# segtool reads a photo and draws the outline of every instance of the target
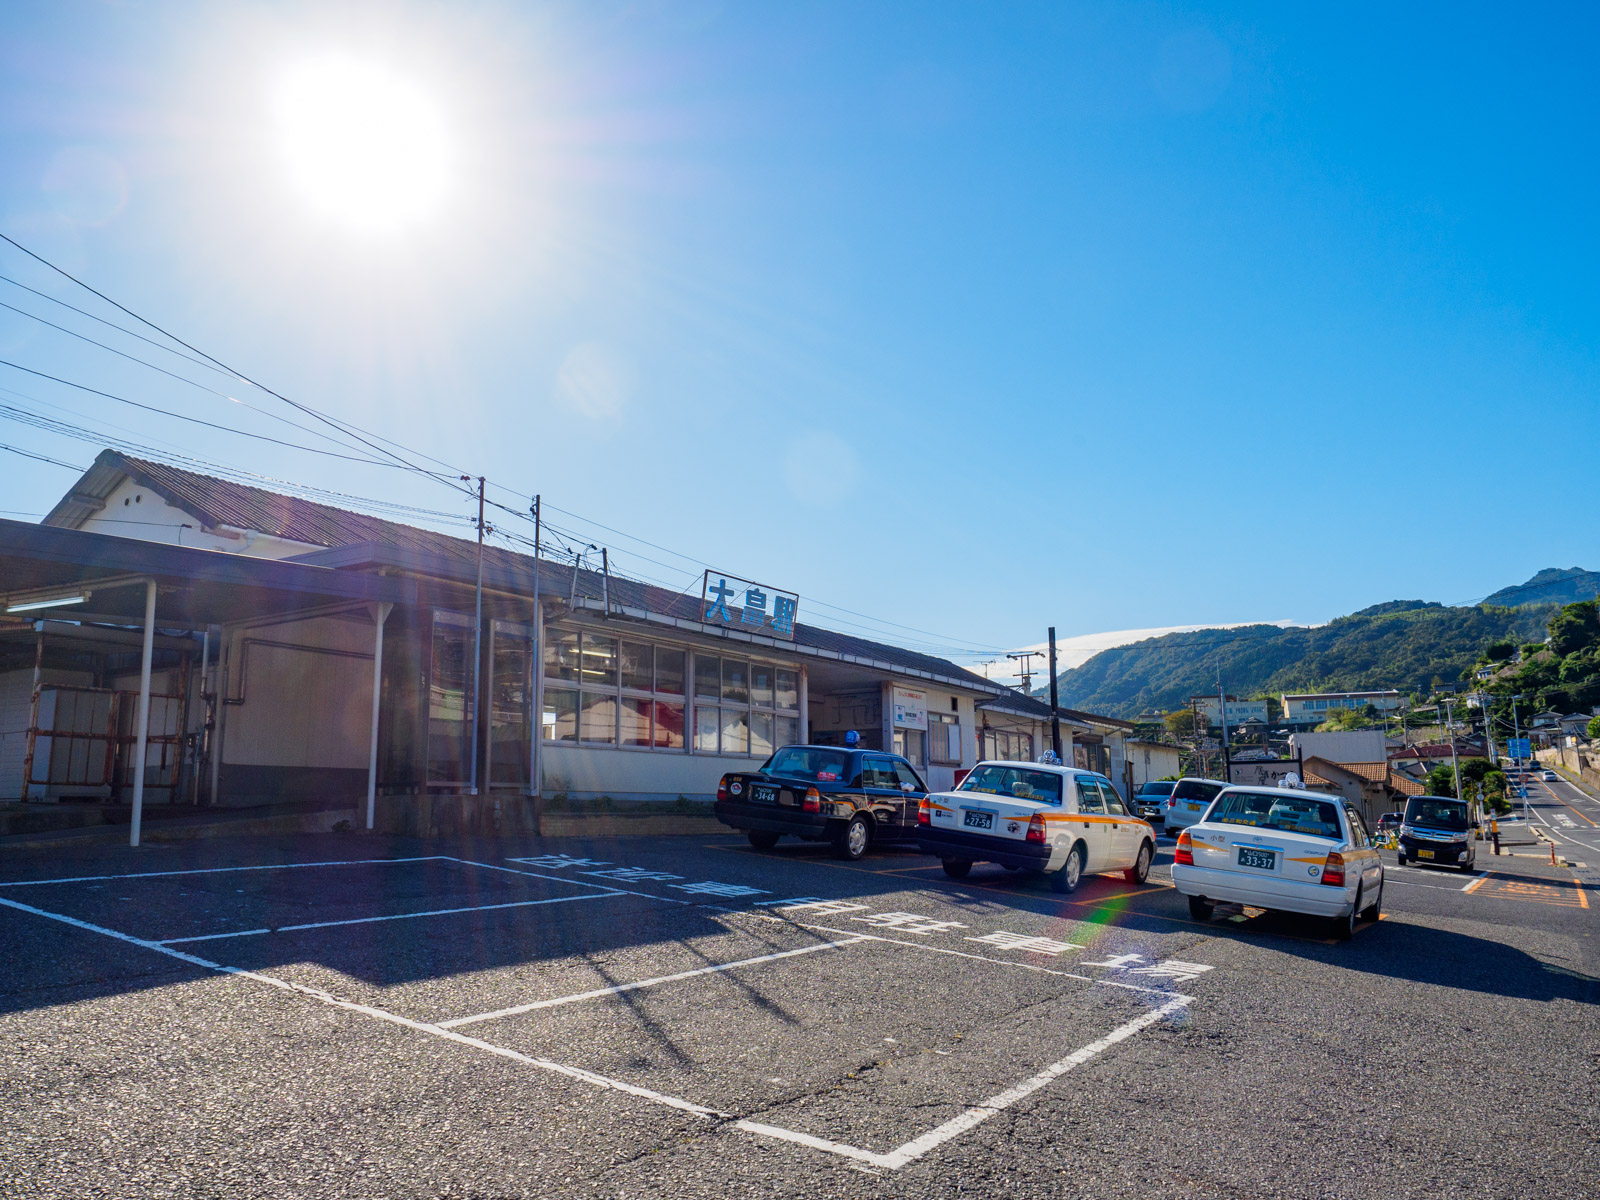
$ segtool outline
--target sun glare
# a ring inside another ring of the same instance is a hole
[[[285,75],[277,95],[276,116],[295,190],[321,215],[359,232],[391,232],[410,226],[436,208],[447,185],[450,162],[444,122],[433,100],[410,80],[379,65],[342,55],[329,55],[299,63]]]

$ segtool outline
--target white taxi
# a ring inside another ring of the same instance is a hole
[[[965,878],[975,861],[993,862],[1009,868],[1046,873],[1057,892],[1073,892],[1086,874],[1122,870],[1128,883],[1144,883],[1156,852],[1152,826],[1130,812],[1114,787],[1105,776],[1053,764],[987,760],[976,765],[954,791],[929,794],[919,805],[917,841],[923,851],[941,858],[947,876]]]
[[[1351,937],[1359,919],[1378,920],[1384,884],[1384,867],[1358,812],[1340,797],[1291,788],[1236,787],[1225,788],[1213,801],[1201,820],[1178,835],[1172,874],[1177,890],[1188,898],[1191,914],[1198,920],[1209,920],[1216,903],[1231,903],[1314,915],[1334,920],[1340,937]]]

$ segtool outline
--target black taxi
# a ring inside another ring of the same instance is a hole
[[[916,837],[918,806],[928,789],[909,763],[897,755],[876,751],[824,746],[787,746],[776,751],[753,773],[729,773],[720,778],[714,812],[724,824],[746,833],[753,847],[770,849],[785,833],[806,840],[831,842],[841,857],[858,860],[874,842],[910,841]]]

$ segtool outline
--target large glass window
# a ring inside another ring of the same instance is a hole
[[[529,688],[532,668],[530,635],[527,627],[508,622],[494,621],[492,627],[489,748],[489,787],[526,786],[529,763]]]
[[[719,655],[694,654],[694,706],[684,703],[690,667],[687,650],[601,632],[552,629],[546,634],[544,739],[647,750],[767,757],[775,748],[798,741],[798,672]]]

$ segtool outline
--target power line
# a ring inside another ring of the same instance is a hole
[[[6,444],[0,444],[0,450],[5,450],[24,457],[82,473],[85,468],[50,457]],[[38,515],[36,514],[21,514],[25,515]]]

